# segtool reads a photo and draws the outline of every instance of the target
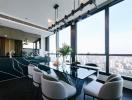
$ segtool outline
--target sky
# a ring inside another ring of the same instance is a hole
[[[128,53],[132,54],[132,18],[132,8],[131,3],[132,5],[132,0],[126,0],[122,2],[111,7],[110,8],[110,53],[113,54],[126,54]],[[104,13],[106,12],[102,11],[92,16],[81,21],[77,24],[78,44],[78,50],[77,48],[78,53],[104,53],[105,45],[105,31],[104,26],[105,28]]]

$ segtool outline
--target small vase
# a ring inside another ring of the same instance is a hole
[[[65,60],[65,56],[63,56],[62,64],[62,68],[63,72],[65,71],[65,67],[66,65]]]

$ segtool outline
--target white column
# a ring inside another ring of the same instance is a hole
[[[44,57],[47,52],[46,50],[45,52],[45,46],[46,48],[45,43],[45,38],[54,33],[50,32],[47,31],[41,34],[41,43],[40,56]]]
[[[40,56],[44,57],[45,55],[45,36],[41,35],[41,47],[40,52]]]

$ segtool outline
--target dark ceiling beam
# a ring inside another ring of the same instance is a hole
[[[114,5],[122,1],[125,1],[123,0],[109,0],[111,1],[107,1],[96,7],[90,10],[89,10],[86,12],[73,19],[70,20],[66,23],[53,30],[54,31],[58,31],[60,28],[60,30],[72,24],[74,24],[81,20],[82,20],[88,17],[93,15],[94,14],[106,8]],[[62,20],[63,20],[63,19],[62,18]],[[60,19],[60,21],[61,21],[61,20]]]
[[[22,24],[30,26],[36,28],[46,31],[50,31],[46,28],[38,25],[33,24],[29,22],[23,21],[13,17],[2,14],[0,14],[0,18],[2,18],[12,21]]]
[[[88,0],[87,2],[83,4],[82,2],[79,7],[77,9],[73,9],[69,14],[64,16],[65,17],[59,20],[60,21],[54,22],[56,23],[51,26],[52,27],[47,28],[50,29],[54,27],[56,26],[54,25],[60,24],[58,23],[64,22],[65,19],[67,19],[72,16],[76,13],[81,10],[85,7],[90,4],[90,5],[93,4],[96,6],[95,1],[96,0]]]

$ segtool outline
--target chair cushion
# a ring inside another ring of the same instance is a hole
[[[70,97],[74,96],[76,93],[76,88],[74,86],[70,85],[63,81],[60,81],[64,86],[66,93],[67,98]]]
[[[53,81],[57,81],[59,80],[54,77],[48,74],[43,74],[43,78],[47,80]]]
[[[84,88],[84,93],[92,96],[98,97],[99,92],[101,88],[103,85],[102,83],[95,81],[90,82],[88,85],[87,84]]]

